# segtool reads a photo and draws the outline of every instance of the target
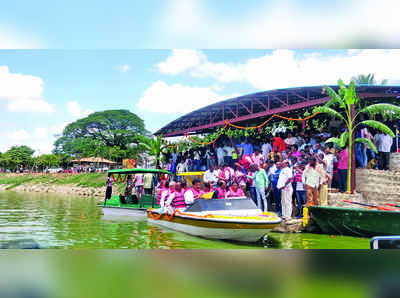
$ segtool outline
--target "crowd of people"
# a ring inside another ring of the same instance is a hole
[[[349,153],[346,148],[339,148],[330,142],[326,142],[332,135],[322,129],[317,133],[280,134],[272,137],[266,138],[260,143],[246,138],[241,142],[237,143],[227,138],[217,143],[215,147],[211,145],[203,148],[197,148],[184,153],[174,153],[168,156],[169,163],[163,167],[175,175],[174,179],[167,186],[163,185],[159,196],[159,201],[162,206],[177,206],[181,207],[191,203],[205,192],[213,192],[213,198],[241,197],[246,196],[251,197],[255,204],[263,211],[276,211],[283,219],[288,219],[294,216],[302,217],[304,206],[315,205],[327,205],[328,188],[337,188],[339,192],[347,192],[347,177]],[[388,135],[381,133],[374,134],[365,128],[361,128],[360,136],[368,139],[375,144],[379,152],[378,157],[373,150],[366,145],[362,143],[356,145],[357,166],[363,168],[389,170],[389,154],[392,149],[393,139]],[[177,174],[193,171],[205,171],[203,178],[205,189],[201,190],[200,181],[194,181],[193,187],[188,189]],[[335,137],[339,135],[338,131],[332,133]],[[297,207],[296,213],[293,207]]]

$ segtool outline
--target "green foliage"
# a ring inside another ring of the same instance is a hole
[[[380,103],[382,104],[376,104],[367,106],[362,109],[359,113],[368,113],[371,117],[372,118],[376,116],[374,115],[381,114],[385,119],[386,120],[391,119],[398,118],[400,114],[400,107],[392,104]]]
[[[349,132],[345,132],[341,134],[340,138],[330,138],[325,142],[328,143],[332,143],[336,144],[339,148],[342,148],[346,146],[349,134],[347,133]]]
[[[359,138],[355,139],[355,142],[362,143],[363,143],[374,151],[376,152],[374,153],[378,153],[378,151],[376,147],[373,143],[373,142],[368,139],[364,138]]]
[[[315,113],[327,114],[332,117],[335,118],[345,121],[345,118],[338,112],[332,108],[331,108],[327,106],[319,106],[321,107],[317,107],[312,111]]]
[[[17,175],[9,176],[11,175],[0,174],[0,184],[4,184],[9,185],[8,189],[14,188],[22,184],[30,183],[33,184],[44,183],[60,185],[72,185],[90,187],[104,187],[106,179],[106,173],[83,173],[70,175],[72,174],[42,175]]]
[[[363,124],[372,128],[376,129],[389,135],[394,138],[395,136],[391,129],[384,124],[380,122],[373,120],[366,120],[361,122],[358,124]]]
[[[355,81],[356,84],[365,84],[372,85],[377,84],[377,82],[374,74],[368,73],[370,74],[365,75],[361,74],[356,76],[354,76],[350,79],[353,81]],[[388,83],[388,81],[387,79],[383,79],[380,84],[384,85]]]
[[[2,155],[0,160],[0,164],[2,167],[6,167],[15,171],[18,167],[23,166],[24,169],[28,169],[32,166],[33,160],[32,156],[34,152],[35,151],[27,146],[23,145],[21,146],[14,146],[12,147]]]
[[[145,142],[139,144],[144,147],[149,155],[155,157],[155,162],[154,166],[158,169],[160,168],[160,161],[162,161],[163,155],[163,150],[167,149],[169,147],[168,146],[164,144],[162,139],[162,135],[156,136],[158,137],[148,139],[144,139]]]
[[[127,110],[108,110],[106,111],[93,113],[66,126],[61,136],[56,140],[54,153],[66,153],[78,157],[100,157],[117,160],[124,158],[137,158],[142,149],[139,145],[149,133],[145,129],[143,120],[136,115]]]

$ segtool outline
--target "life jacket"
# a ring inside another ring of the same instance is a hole
[[[180,192],[175,192],[175,196],[172,202],[172,206],[175,208],[186,208],[186,205],[184,196],[184,192],[183,190]]]
[[[159,192],[157,196],[157,204],[160,204],[162,193],[167,190],[166,188],[162,188]]]
[[[195,199],[204,194],[205,193],[201,190],[197,192],[194,188],[190,188],[189,190],[191,190]]]
[[[227,189],[223,190],[220,188],[217,189],[218,193],[218,199],[225,199],[226,191],[226,190]]]
[[[239,197],[243,196],[243,192],[242,189],[238,188],[236,192],[232,190],[234,189],[230,188],[229,191],[229,197]]]

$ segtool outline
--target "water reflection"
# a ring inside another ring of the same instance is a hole
[[[152,248],[170,249],[189,248],[269,248],[277,249],[304,248],[369,248],[368,239],[363,240],[349,237],[332,239],[330,236],[305,234],[280,234],[270,233],[266,239],[265,243],[261,243],[252,245],[248,244],[203,239],[148,224],[146,217],[133,221],[128,221],[120,219],[104,218],[101,209],[97,207],[98,200],[93,198],[85,198],[63,195],[28,193],[0,192],[0,244],[19,239],[31,239],[37,242],[41,247],[52,248],[135,248],[139,249]]]

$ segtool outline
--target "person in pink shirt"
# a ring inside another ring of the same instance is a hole
[[[244,195],[243,191],[239,186],[237,182],[233,182],[229,190],[226,194],[227,199],[228,198],[233,197],[244,197]]]
[[[347,148],[344,148],[346,149],[341,150],[339,154],[338,160],[339,162],[338,164],[339,192],[346,192],[347,188],[347,178],[348,162],[349,156]]]
[[[226,187],[226,183],[222,180],[218,182],[218,187],[214,192],[212,198],[215,199],[225,199],[226,197],[227,192]]]

